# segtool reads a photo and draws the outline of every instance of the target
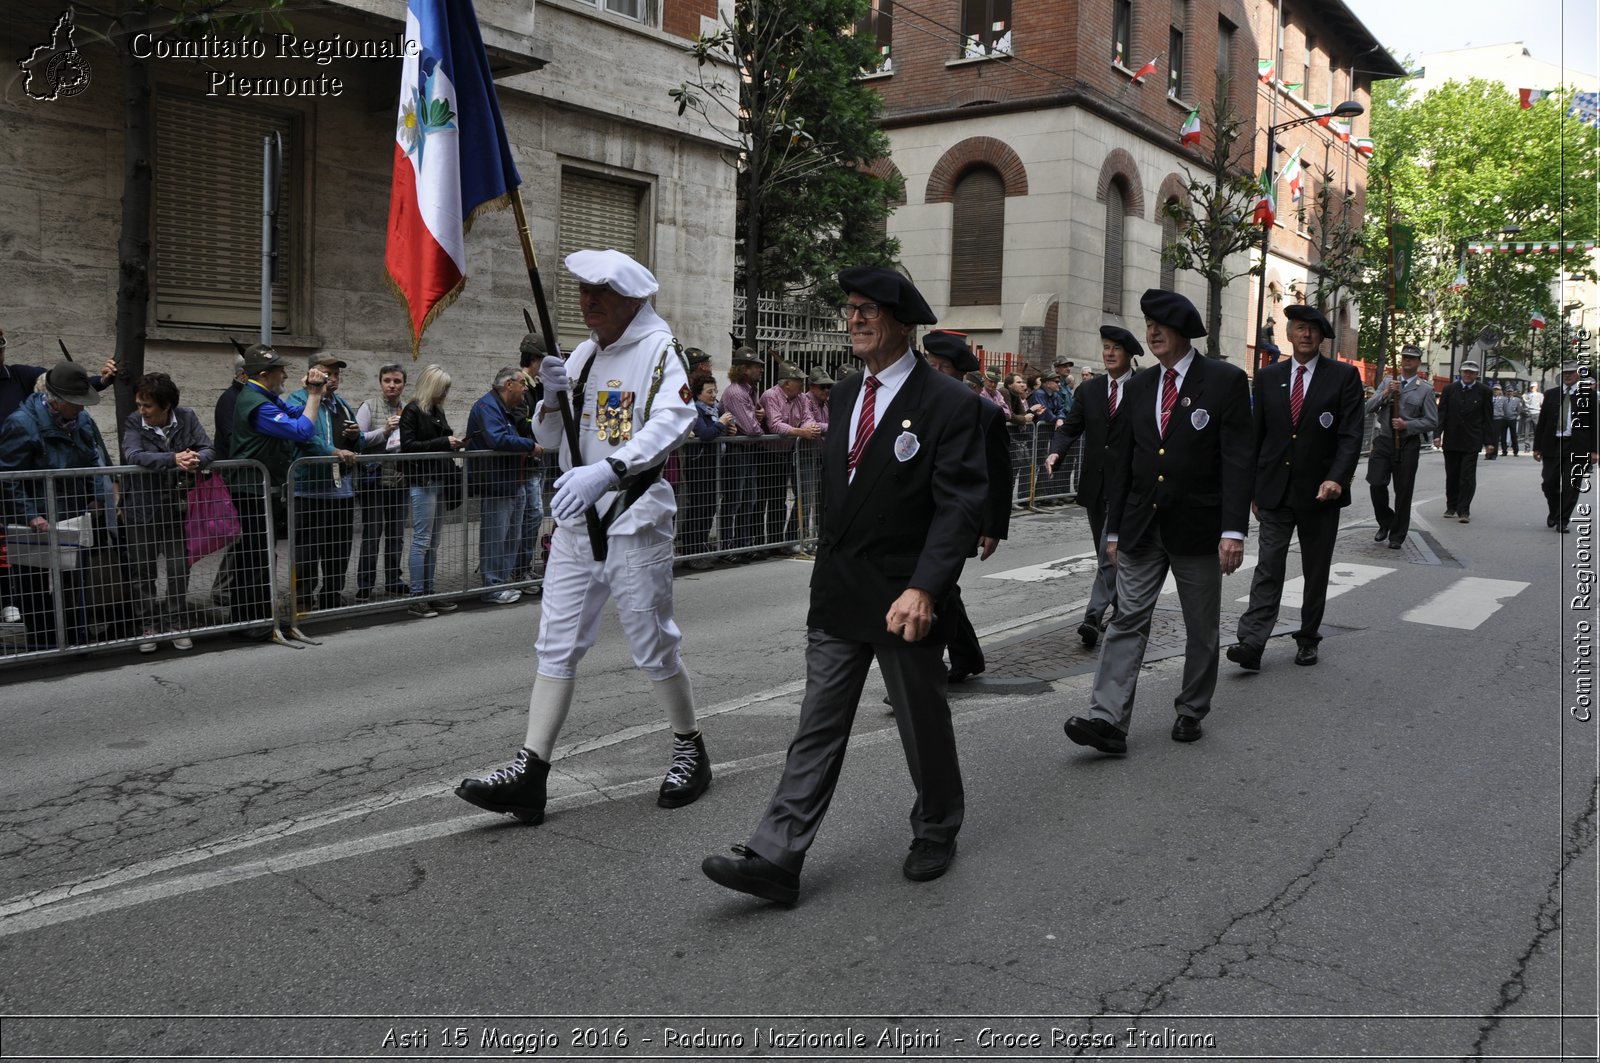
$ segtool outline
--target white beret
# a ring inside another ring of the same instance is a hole
[[[572,252],[564,260],[566,268],[583,283],[608,286],[620,295],[631,298],[644,298],[655,294],[659,289],[659,283],[651,272],[629,256],[615,249],[595,250],[584,249]]]

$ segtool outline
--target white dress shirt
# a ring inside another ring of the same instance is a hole
[[[909,348],[900,358],[882,371],[875,374],[868,372],[867,376],[875,376],[879,382],[875,395],[874,406],[874,433],[880,427],[885,410],[908,378],[915,364],[916,358],[914,351]],[[854,449],[860,417],[868,386],[864,378],[851,412],[846,450],[847,454]],[[855,469],[849,471],[849,479],[853,482]]]

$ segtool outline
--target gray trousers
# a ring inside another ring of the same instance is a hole
[[[791,743],[778,787],[747,847],[773,863],[798,875],[833,795],[862,690],[873,658],[878,660],[888,691],[916,795],[909,818],[914,837],[944,843],[954,840],[964,817],[964,796],[947,696],[942,642],[932,638],[919,643],[872,644],[839,638],[814,628],[807,631],[807,681],[796,735]]]
[[[1102,625],[1107,609],[1117,607],[1116,582],[1117,568],[1109,561],[1105,550],[1104,533],[1105,505],[1101,503],[1086,508],[1097,553],[1098,565],[1097,574],[1092,586],[1086,612],[1086,618]]]
[[[1237,624],[1238,642],[1259,651],[1265,647],[1279,616],[1290,538],[1298,531],[1300,539],[1303,585],[1300,628],[1293,635],[1298,644],[1321,642],[1320,625],[1325,609],[1332,556],[1337,537],[1340,510],[1335,506],[1307,506],[1298,510],[1288,506],[1258,510],[1258,560],[1253,574],[1249,605]]]
[[[1107,721],[1126,734],[1131,719],[1138,680],[1148,641],[1153,612],[1169,570],[1176,582],[1187,638],[1181,689],[1174,703],[1178,713],[1199,719],[1208,714],[1218,672],[1221,575],[1218,555],[1170,555],[1163,547],[1159,529],[1153,524],[1137,547],[1119,551],[1117,566],[1117,615],[1106,630],[1092,689],[1089,716]]]

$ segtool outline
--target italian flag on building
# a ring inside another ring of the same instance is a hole
[[[1298,202],[1302,196],[1302,180],[1301,149],[1297,147],[1282,169],[1281,178],[1287,181],[1293,201]]]
[[[1374,154],[1375,148],[1373,140],[1369,138],[1357,138],[1354,142],[1355,149],[1363,157],[1370,158]]]
[[[1535,310],[1531,316],[1530,327],[1536,330],[1541,330],[1545,328],[1547,323],[1545,317],[1542,312]]]
[[[1270,172],[1264,168],[1259,180],[1259,191],[1258,198],[1255,204],[1252,222],[1265,227],[1272,225],[1275,219],[1275,196]]]
[[[1181,146],[1191,146],[1198,145],[1201,139],[1201,124],[1199,108],[1190,110],[1179,131]]]
[[[1275,61],[1272,59],[1258,59],[1258,73],[1259,79],[1263,82],[1269,82],[1273,79],[1275,72]]]

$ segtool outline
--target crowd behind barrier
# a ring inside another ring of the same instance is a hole
[[[49,531],[38,532],[8,513],[0,592],[9,622],[0,622],[0,665],[109,649],[188,648],[196,636],[287,634],[309,620],[387,611],[513,590],[537,594],[554,522],[545,517],[553,474],[545,458],[507,484],[504,456],[492,450],[450,454],[368,454],[347,465],[334,456],[297,459],[282,491],[269,490],[264,468],[254,461],[215,461],[195,474],[122,466],[69,470],[0,472],[0,496],[22,482],[48,499]],[[803,554],[814,547],[820,527],[822,441],[765,435],[683,442],[663,470],[677,497],[676,560],[697,570],[776,553]],[[1054,476],[1041,468],[1051,434],[1042,426],[1011,427],[1012,502],[1023,508],[1071,501],[1077,486],[1078,447]]]

